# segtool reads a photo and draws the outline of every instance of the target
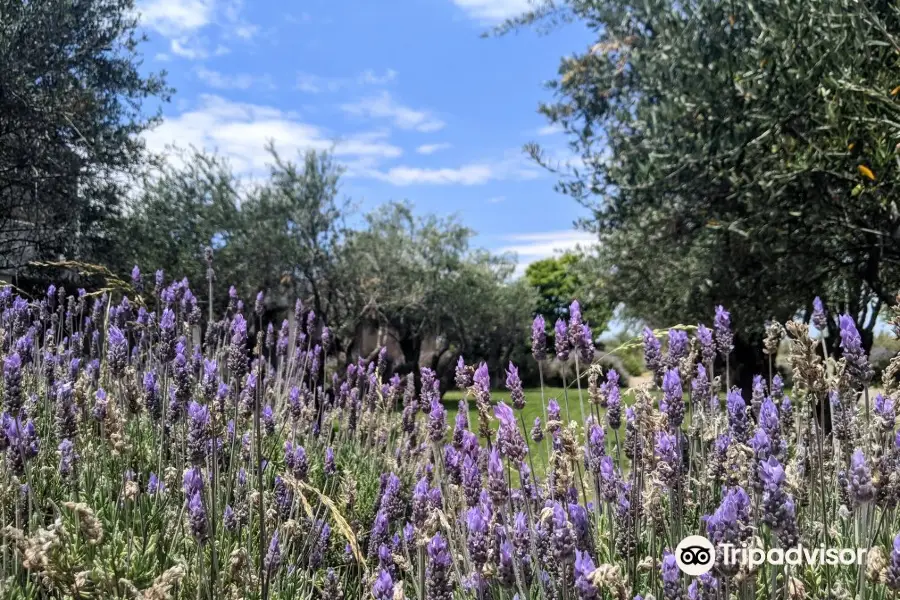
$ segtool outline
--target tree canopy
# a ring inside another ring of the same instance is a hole
[[[593,30],[596,40],[587,50],[562,60],[558,78],[550,84],[556,100],[541,107],[546,117],[566,130],[572,150],[580,157],[580,168],[561,171],[559,188],[592,209],[583,226],[599,234],[601,273],[610,294],[636,315],[663,326],[688,319],[708,320],[716,303],[730,306],[743,338],[758,338],[766,318],[788,319],[809,308],[813,295],[821,295],[833,316],[846,311],[856,318],[868,343],[880,304],[890,301],[900,284],[900,210],[896,202],[900,173],[896,145],[900,128],[897,72],[900,26],[897,7],[889,3],[842,0],[724,3],[713,0],[631,2],[627,0],[570,0],[548,3],[510,26],[546,19],[577,20]],[[547,163],[539,148],[531,146],[534,157]]]
[[[584,321],[598,334],[604,330],[612,314],[612,307],[609,299],[597,282],[590,255],[582,252],[567,252],[561,255],[540,260],[529,264],[525,271],[525,281],[537,291],[537,313],[542,315],[547,323],[553,324],[558,318],[567,319],[569,307],[574,299],[580,302]]]
[[[144,163],[143,145],[139,134],[157,121],[158,112],[145,110],[147,99],[166,100],[169,94],[162,75],[142,73],[134,5],[131,0],[41,1],[0,0],[0,269],[15,271],[31,260],[74,256],[90,258],[106,254],[117,241],[107,235],[107,222],[119,215],[119,206],[133,175]]]

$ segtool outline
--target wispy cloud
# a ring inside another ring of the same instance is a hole
[[[194,71],[198,78],[211,87],[217,89],[240,89],[245,90],[254,87],[258,87],[268,89],[274,89],[275,85],[269,75],[254,75],[246,73],[227,74],[221,72],[200,67]]]
[[[340,136],[313,124],[302,121],[297,114],[262,105],[233,102],[214,95],[202,95],[197,106],[175,117],[169,118],[156,128],[143,135],[151,151],[163,153],[173,144],[183,148],[193,147],[217,152],[228,160],[237,173],[250,176],[263,174],[270,159],[265,147],[270,140],[285,157],[292,157],[298,152],[310,149],[332,151],[339,161],[351,163],[358,161],[373,167],[385,159],[400,157],[402,150],[388,142],[386,132],[361,132]]]
[[[429,111],[413,109],[398,103],[393,98],[386,90],[377,95],[365,98],[357,102],[342,105],[342,109],[350,115],[376,119],[388,119],[396,126],[402,129],[410,129],[422,132],[433,132],[443,128],[445,123],[432,115]]]
[[[487,23],[494,23],[523,14],[532,7],[528,0],[452,0],[454,4],[464,11],[470,18]]]
[[[558,134],[563,132],[564,128],[560,125],[556,124],[550,124],[542,127],[537,130],[537,135],[542,136],[549,136]]]
[[[540,172],[527,166],[515,154],[499,160],[474,162],[455,167],[431,168],[423,168],[407,165],[397,166],[384,171],[371,170],[364,173],[365,176],[381,180],[397,186],[428,185],[457,185],[472,186],[485,184],[491,181],[531,180],[540,176]]]
[[[166,36],[177,36],[200,29],[212,21],[214,13],[214,0],[149,0],[139,4],[136,10],[140,13],[142,24]]]
[[[496,196],[488,199],[488,203],[495,204],[505,201],[505,196]]]
[[[371,85],[384,85],[395,80],[398,73],[392,69],[387,69],[383,74],[379,74],[371,69],[367,69],[357,78],[360,83]]]
[[[511,252],[517,255],[520,263],[528,263],[553,256],[558,253],[573,250],[580,246],[587,247],[597,243],[596,235],[590,233],[574,230],[562,230],[545,232],[517,234],[505,236],[503,241],[508,243],[499,250],[503,252]]]
[[[379,73],[369,68],[354,77],[327,77],[298,71],[296,88],[302,92],[314,94],[327,92],[331,93],[352,87],[373,86],[381,86],[393,82],[397,76],[397,72],[392,69],[388,69],[383,73]]]
[[[495,173],[489,164],[471,164],[456,168],[442,168],[432,169],[403,166],[395,167],[383,172],[371,172],[371,176],[397,186],[422,185],[464,185],[468,186],[483,184],[495,178]]]
[[[452,144],[446,143],[436,143],[432,144],[425,144],[421,145],[416,148],[416,152],[420,154],[427,155],[433,154],[439,151],[450,148]]]

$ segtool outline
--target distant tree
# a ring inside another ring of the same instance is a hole
[[[301,156],[299,163],[283,159],[270,144],[269,149],[272,159],[268,178],[247,193],[241,205],[241,223],[231,243],[242,260],[233,280],[244,285],[244,293],[255,293],[261,288],[272,294],[282,293],[291,302],[299,297],[321,318],[333,325],[344,318],[338,258],[346,233],[344,217],[350,206],[349,200],[339,198],[339,182],[343,171],[328,152],[307,151]]]
[[[143,38],[137,34],[134,4],[131,0],[51,0],[31,2],[0,0],[0,270],[19,270],[31,259],[55,259],[61,255],[91,260],[107,255],[119,240],[108,234],[107,223],[118,216],[121,199],[132,184],[132,175],[143,166],[145,157],[141,133],[156,122],[160,112],[144,110],[146,99],[167,100],[170,92],[161,74],[147,74],[137,49]]]
[[[430,367],[439,368],[444,360],[462,354],[470,359],[483,358],[499,364],[524,344],[533,303],[529,290],[509,282],[514,266],[510,258],[470,249],[469,241],[474,233],[452,218],[416,217],[408,204],[390,203],[368,214],[366,228],[350,233],[343,261],[349,281],[345,291],[353,296],[351,315],[376,323],[396,339],[403,353],[406,370],[422,364],[424,343],[428,338],[439,339],[439,345],[431,355]]]
[[[559,256],[540,260],[530,264],[525,270],[525,281],[537,291],[537,312],[551,325],[559,318],[567,319],[570,305],[574,299],[579,301],[584,319],[598,335],[604,331],[612,314],[612,306],[603,293],[602,285],[596,281],[598,275],[593,271],[588,255],[583,253],[568,252]]]

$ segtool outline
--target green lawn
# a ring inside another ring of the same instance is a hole
[[[525,389],[526,407],[521,411],[514,411],[519,418],[524,420],[530,456],[534,471],[541,476],[545,474],[548,455],[546,441],[536,445],[531,439],[530,432],[536,416],[545,424],[544,411],[542,407],[542,397],[540,388]],[[543,393],[545,401],[555,398],[559,404],[562,419],[566,422],[573,420],[582,423],[578,388],[573,388],[545,387]],[[458,403],[463,397],[463,393],[457,390],[445,392],[443,403],[448,412],[448,424],[453,427],[458,410]],[[469,415],[470,429],[477,433],[478,416],[474,400],[470,395],[469,400]],[[505,390],[496,390],[491,393],[492,402],[502,401],[511,405],[509,392]],[[622,396],[623,410],[623,426],[619,430],[620,442],[624,434],[624,407],[632,403],[634,397],[623,390]],[[591,409],[586,387],[582,387],[585,414],[590,414]],[[607,429],[607,448],[612,449],[614,442],[613,432]],[[495,418],[492,422],[492,429],[497,430],[497,422]],[[605,425],[605,410],[601,410],[601,418]],[[568,396],[568,412],[566,396]]]

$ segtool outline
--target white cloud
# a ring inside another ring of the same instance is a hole
[[[202,95],[198,106],[175,117],[167,119],[156,128],[144,134],[149,150],[165,154],[172,143],[183,149],[190,146],[216,152],[228,159],[236,173],[250,176],[263,174],[270,159],[265,147],[269,141],[273,141],[278,151],[286,157],[293,157],[298,152],[310,149],[331,150],[340,161],[352,164],[357,160],[373,169],[381,159],[400,157],[402,150],[387,141],[385,132],[368,132],[339,137],[317,126],[301,121],[297,114],[266,106],[233,102],[214,95]]]
[[[425,155],[429,155],[442,150],[450,148],[452,144],[446,143],[435,143],[433,144],[424,144],[417,147],[416,150],[417,153]]]
[[[546,136],[555,135],[563,132],[564,128],[560,125],[556,124],[550,124],[542,127],[537,130],[537,135],[542,136]]]
[[[235,28],[234,33],[240,38],[244,40],[249,40],[256,36],[260,29],[258,25],[250,24],[241,24]]]
[[[471,18],[483,22],[490,22],[494,23],[523,14],[533,7],[528,0],[453,0],[454,3],[465,12]]]
[[[214,0],[150,0],[139,4],[137,9],[140,14],[140,19],[142,24],[153,29],[166,36],[177,36],[200,29],[212,21],[214,10]]]
[[[275,87],[271,79],[268,75],[263,75],[259,76],[246,73],[231,74],[227,74],[201,67],[195,71],[199,79],[211,87],[218,89],[247,89],[256,86],[268,89],[272,89]]]
[[[444,168],[432,169],[401,166],[392,168],[385,172],[375,172],[368,173],[373,177],[397,186],[420,185],[476,185],[483,184],[497,177],[489,164],[471,164],[456,168]]]
[[[387,91],[382,91],[379,95],[368,97],[357,102],[342,105],[342,109],[349,114],[362,117],[388,119],[392,121],[394,125],[402,129],[414,129],[421,132],[432,132],[442,129],[445,123],[431,115],[428,111],[414,109],[397,103]]]
[[[173,39],[170,42],[170,50],[172,54],[192,60],[208,58],[209,52],[199,42],[191,40],[187,38]]]
[[[525,264],[553,256],[558,253],[573,250],[580,246],[584,247],[596,244],[597,240],[595,235],[587,232],[571,230],[509,235],[504,238],[508,244],[500,249],[501,252],[512,252],[516,254],[520,262]]]
[[[499,203],[505,201],[505,196],[496,196],[488,199],[488,203],[494,204]]]
[[[534,179],[539,176],[539,172],[523,165],[521,158],[515,155],[498,161],[475,162],[452,168],[422,168],[404,165],[391,168],[386,171],[368,170],[365,176],[385,181],[397,186],[422,185],[464,185],[469,186],[480,185],[493,181],[524,180]]]
[[[363,71],[358,78],[358,83],[369,85],[384,85],[395,80],[398,73],[392,69],[387,69],[384,74],[379,74],[370,69]]]

